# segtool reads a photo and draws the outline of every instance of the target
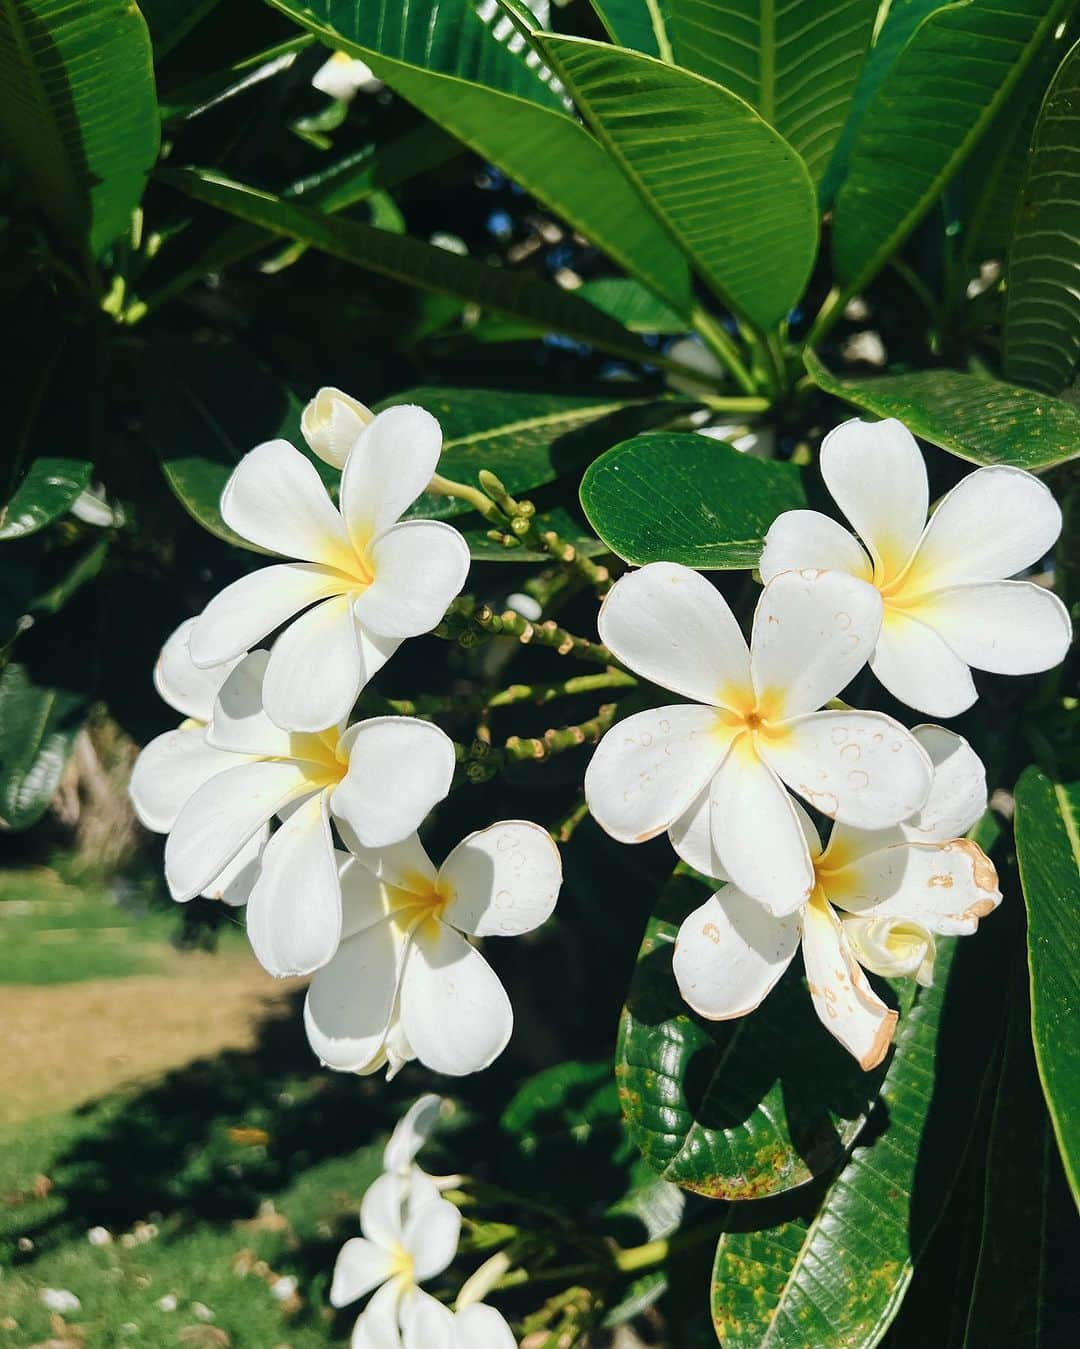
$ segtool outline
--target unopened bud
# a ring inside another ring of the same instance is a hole
[[[301,420],[301,432],[310,449],[325,462],[338,469],[343,469],[351,449],[361,431],[374,419],[374,414],[367,407],[336,388],[327,386],[320,389],[304,409]]]

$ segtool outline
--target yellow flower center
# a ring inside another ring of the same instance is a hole
[[[432,881],[417,874],[403,878],[403,885],[386,887],[392,919],[400,934],[407,937],[426,924],[435,924],[454,895],[447,882]]]
[[[411,1284],[415,1282],[413,1257],[401,1244],[395,1244],[391,1251],[390,1277],[399,1279],[404,1283]]]
[[[735,731],[735,746],[745,752],[754,753],[758,737],[776,742],[790,734],[784,722],[782,695],[776,690],[766,690],[761,697],[756,697],[751,689],[727,686],[721,690],[718,699],[722,706],[718,714],[717,731],[726,739]]]
[[[317,733],[298,732],[290,734],[289,761],[298,761],[307,766],[308,775],[315,787],[334,786],[345,777],[348,767],[348,761],[337,727],[331,727]]]

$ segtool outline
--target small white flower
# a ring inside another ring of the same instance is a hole
[[[926,985],[933,980],[934,934],[969,935],[1002,900],[993,866],[977,844],[959,837],[986,809],[986,785],[982,764],[965,740],[938,726],[921,726],[914,733],[934,763],[934,778],[927,804],[911,821],[890,831],[867,832],[836,825],[824,851],[810,818],[799,809],[814,863],[815,881],[812,897],[803,911],[777,918],[735,886],[725,886],[685,919],[676,941],[672,967],[683,997],[700,1015],[713,1020],[731,1019],[751,1012],[776,984],[801,944],[811,998],[822,1023],[868,1071],[881,1062],[892,1039],[897,1017],[873,992],[860,966],[888,977],[909,976]]]
[[[266,673],[265,706],[271,720],[287,730],[319,732],[347,717],[360,691],[405,639],[434,629],[464,584],[469,566],[469,551],[461,534],[447,523],[416,519],[399,523],[399,517],[426,487],[435,471],[441,447],[439,422],[417,406],[397,406],[380,413],[360,433],[346,458],[337,510],[311,461],[284,440],[268,441],[248,453],[232,474],[221,496],[221,516],[236,533],[263,548],[296,559],[254,571],[223,589],[197,618],[190,637],[191,658],[202,668],[232,660],[288,622],[273,646]]]
[[[187,644],[194,619],[188,619],[171,634],[162,650],[154,670],[154,684],[163,701],[187,718],[174,730],[158,736],[144,747],[134,766],[128,790],[140,823],[154,832],[170,833],[185,802],[212,776],[236,765],[236,756],[207,743],[205,731],[220,687],[238,662],[234,660],[217,667],[202,670],[192,663]],[[201,894],[233,906],[245,904],[257,875],[259,854],[270,832],[265,824],[239,849],[233,858],[200,889]]]
[[[199,753],[193,751],[182,728],[164,749],[156,741],[144,751],[132,780],[132,795],[144,817],[156,816],[170,830],[165,850],[165,874],[173,898],[183,903],[204,890],[278,815],[284,822],[264,845],[248,900],[247,931],[257,958],[270,973],[280,976],[309,972],[331,959],[341,932],[341,894],[330,826],[331,814],[341,832],[364,846],[387,846],[409,835],[449,790],[455,765],[453,742],[436,726],[413,718],[379,717],[316,734],[284,732],[268,718],[262,701],[268,653],[257,650],[235,665],[219,690]]]
[[[321,459],[339,470],[343,470],[350,451],[360,434],[374,419],[375,415],[367,407],[343,392],[330,385],[319,389],[302,412],[301,432],[309,448]]]
[[[1047,487],[1031,474],[1002,464],[976,470],[945,495],[927,522],[929,491],[925,464],[913,436],[894,418],[870,424],[853,418],[831,432],[822,444],[819,463],[827,488],[867,549],[831,518],[810,510],[781,513],[768,532],[759,566],[763,580],[796,566],[840,569],[877,586],[884,600],[884,620],[870,664],[879,681],[897,698],[911,707],[940,716],[957,715],[978,698],[969,667],[1012,676],[1050,669],[1064,658],[1071,639],[1071,621],[1059,597],[1033,583],[1008,579],[1040,560],[1051,549],[1061,530],[1061,511]]]
[[[339,855],[344,914],[341,945],[335,957],[312,980],[305,1006],[305,1025],[313,1050],[328,1067],[343,1071],[373,1073],[388,1060],[387,1035],[396,1027],[411,1053],[433,1071],[457,1075],[480,1071],[503,1051],[513,1029],[513,1010],[500,980],[466,936],[518,935],[536,928],[552,913],[562,881],[558,849],[545,829],[526,821],[504,821],[472,834],[455,847],[437,871],[415,835],[395,847],[379,850],[353,847],[354,856]]]
[[[625,664],[654,683],[696,701],[643,711],[614,726],[601,741],[585,775],[585,794],[592,814],[609,834],[626,843],[646,841],[667,829],[678,855],[706,875],[726,875],[780,915],[801,908],[814,888],[814,869],[796,809],[784,783],[829,817],[866,829],[889,828],[921,808],[930,788],[931,766],[925,751],[897,721],[877,711],[819,711],[860,671],[877,637],[882,603],[874,588],[839,571],[784,572],[766,585],[757,605],[749,650],[729,605],[702,575],[677,564],[653,563],[621,578],[610,590],[599,615],[600,637]]]
[[[360,92],[371,94],[379,92],[385,85],[365,62],[339,50],[334,52],[312,77],[312,86],[329,97],[348,103]]]

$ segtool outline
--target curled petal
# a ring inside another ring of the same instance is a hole
[[[374,418],[374,414],[365,406],[340,390],[330,386],[321,387],[305,407],[301,419],[301,433],[309,447],[321,459],[339,470],[344,467],[352,447],[360,433]],[[328,65],[341,65],[332,58]]]
[[[813,902],[805,910],[802,948],[808,985],[815,1009],[824,1026],[856,1059],[866,1072],[882,1063],[891,1043],[897,1020],[897,1011],[888,1008],[874,993],[849,947],[839,920],[826,902]]]
[[[438,1121],[442,1098],[435,1093],[427,1093],[419,1098],[398,1122],[384,1150],[383,1165],[386,1171],[408,1174],[415,1157],[431,1135]]]
[[[923,987],[933,984],[933,970],[936,951],[934,936],[928,929],[908,919],[875,916],[871,917],[848,917],[843,919],[844,936],[854,956],[863,968],[887,978],[912,977]]]

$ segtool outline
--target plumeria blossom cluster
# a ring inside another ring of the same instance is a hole
[[[944,716],[964,710],[977,698],[969,666],[1012,675],[1044,670],[1063,660],[1071,639],[1071,623],[1061,600],[1034,582],[1009,578],[1043,558],[1061,531],[1061,513],[1046,487],[1028,473],[1006,467],[982,468],[961,481],[930,516],[926,469],[914,438],[898,421],[848,422],[827,436],[820,455],[825,482],[864,543],[826,516],[803,510],[781,514],[768,532],[760,566],[763,585],[748,646],[727,603],[704,577],[684,566],[655,562],[621,578],[607,595],[598,620],[601,639],[628,668],[686,700],[638,713],[612,727],[594,755],[584,782],[589,810],[604,829],[622,842],[639,843],[666,831],[679,858],[705,876],[729,882],[683,922],[672,962],[685,1001],[709,1020],[741,1016],[760,1004],[801,946],[811,997],[824,1024],[867,1070],[881,1062],[892,1039],[897,1016],[873,991],[863,971],[932,981],[935,934],[966,935],[1001,901],[993,865],[977,845],[963,836],[986,809],[985,771],[968,742],[939,726],[920,726],[913,733],[885,713],[852,709],[837,698],[866,664],[900,702]],[[802,802],[834,823],[826,847]]]
[[[359,692],[404,640],[435,628],[466,580],[470,554],[460,532],[441,522],[399,519],[432,479],[441,449],[441,428],[422,408],[401,405],[376,414],[337,389],[321,389],[304,411],[300,429],[311,452],[342,474],[336,506],[312,461],[284,440],[267,442],[245,455],[223,490],[220,513],[231,529],[260,549],[293,559],[257,569],[227,587],[167,639],[154,676],[160,694],[186,720],[145,747],[133,772],[130,795],[145,826],[167,835],[164,873],[173,898],[183,903],[201,894],[246,907],[247,930],[255,955],[273,976],[317,974],[306,1005],[306,1024],[314,1049],[329,1066],[354,1072],[394,1071],[414,1056],[437,1071],[461,1075],[487,1066],[509,1041],[514,1017],[503,986],[469,938],[524,933],[550,916],[562,881],[559,853],[548,832],[527,821],[506,821],[466,837],[436,871],[416,832],[450,789],[456,765],[454,744],[438,726],[415,717],[381,716],[349,722]]]
[[[360,1212],[362,1236],[350,1238],[341,1249],[333,1273],[330,1301],[339,1308],[369,1297],[354,1326],[351,1349],[513,1349],[515,1342],[507,1322],[495,1308],[461,1295],[455,1312],[420,1286],[444,1272],[457,1255],[461,1223],[459,1210],[440,1193],[447,1183],[429,1176],[417,1166],[414,1159],[438,1122],[442,1101],[430,1094],[420,1098],[397,1124],[384,1152],[384,1170],[363,1195]]]

